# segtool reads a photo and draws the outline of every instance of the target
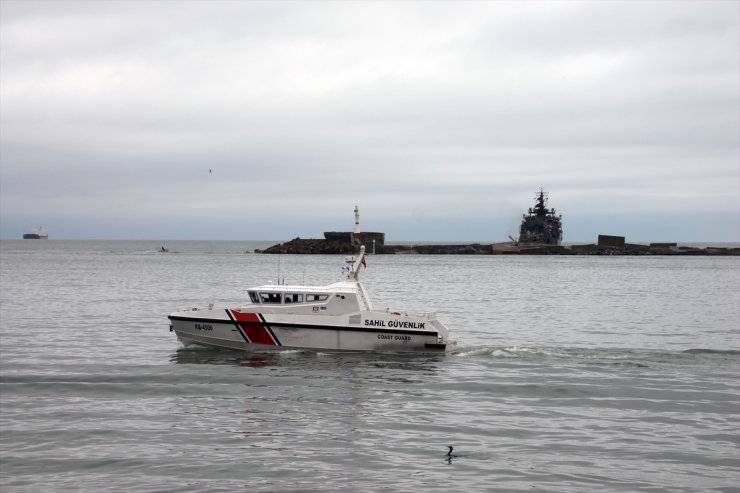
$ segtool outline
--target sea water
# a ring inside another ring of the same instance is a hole
[[[453,355],[400,355],[302,351],[246,352],[183,348],[168,327],[167,315],[172,311],[209,305],[238,306],[246,302],[246,288],[267,283],[326,284],[340,279],[343,257],[251,254],[273,242],[6,241],[0,243],[0,492],[203,491],[299,492],[356,491],[730,492],[740,488],[740,258],[728,257],[370,256],[361,276],[378,308],[436,311],[459,346]]]

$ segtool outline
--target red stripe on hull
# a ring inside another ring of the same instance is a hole
[[[264,325],[240,324],[239,327],[251,343],[267,345],[277,345],[271,334]],[[253,323],[262,323],[262,321],[256,313],[244,313],[233,310],[230,310],[231,314],[236,321],[250,322]]]

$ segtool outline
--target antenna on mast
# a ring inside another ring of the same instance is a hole
[[[281,254],[278,254],[277,273],[277,285],[285,284],[284,283],[284,276],[282,282],[281,284],[280,273],[281,262],[280,264],[281,258]]]

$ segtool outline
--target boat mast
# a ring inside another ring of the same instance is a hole
[[[347,274],[347,279],[350,280],[359,281],[359,269],[361,265],[366,265],[365,258],[365,247],[363,244],[360,248],[360,254],[356,257],[347,257],[345,261],[348,263],[353,262]]]
[[[355,257],[346,257],[345,261],[349,264],[352,263],[352,266],[347,270],[346,279],[350,281],[354,281],[356,283],[359,302],[363,305],[365,310],[373,310],[373,305],[371,299],[363,284],[359,280],[359,270],[361,265],[366,267],[365,254],[365,246],[361,244],[359,256]],[[346,265],[343,269],[347,269]]]
[[[534,210],[537,215],[545,215],[548,211],[545,205],[547,200],[545,193],[542,188],[536,196],[536,202]]]

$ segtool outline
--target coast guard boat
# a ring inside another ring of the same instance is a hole
[[[347,257],[343,266],[344,280],[323,287],[276,285],[266,285],[248,289],[249,303],[236,308],[222,308],[192,309],[169,314],[170,328],[184,345],[194,344],[235,349],[301,349],[402,352],[450,352],[455,346],[455,342],[450,341],[447,328],[433,313],[408,313],[397,310],[377,310],[373,306],[368,292],[359,280],[359,268],[366,265],[364,245],[357,257]]]

